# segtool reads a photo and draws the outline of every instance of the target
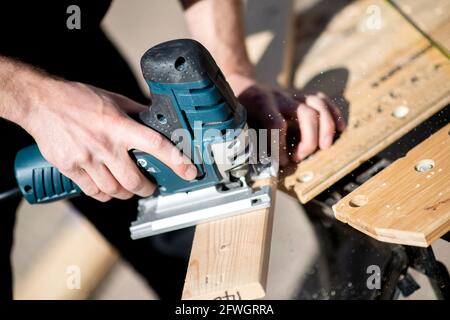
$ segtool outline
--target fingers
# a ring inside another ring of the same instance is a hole
[[[197,174],[197,169],[186,156],[181,153],[170,141],[160,134],[131,120],[129,126],[127,127],[129,135],[128,135],[126,143],[129,150],[136,149],[150,154],[154,156],[164,163],[178,175],[185,180],[191,180],[195,178]]]
[[[126,152],[122,159],[111,159],[108,165],[115,178],[122,187],[130,193],[140,195],[138,196],[145,197],[150,196],[155,190],[156,186],[138,170],[136,164],[132,161],[127,152]]]
[[[319,121],[319,113],[314,109],[309,107],[305,104],[300,104],[297,110],[297,116],[299,124],[301,136],[301,140],[293,156],[293,161],[298,161],[302,160],[312,153],[317,149],[318,143]]]
[[[102,163],[96,164],[91,164],[84,167],[87,173],[96,185],[101,192],[107,194],[108,196],[124,200],[132,197],[133,193],[124,188],[123,184],[119,183],[117,179],[113,176],[109,169]]]
[[[81,189],[83,193],[99,201],[104,202],[108,201],[112,198],[110,196],[100,190],[92,179],[83,168],[75,168],[67,171],[60,170],[63,174],[76,183]]]
[[[308,106],[316,110],[319,114],[319,147],[322,149],[328,149],[332,145],[336,127],[335,122],[326,102],[322,99],[317,96],[308,96],[305,101]]]
[[[336,131],[340,133],[344,131],[346,127],[345,119],[344,118],[341,111],[335,104],[330,101],[326,95],[322,92],[318,92],[317,95],[320,98],[325,102],[326,102],[332,115],[336,125]]]
[[[318,146],[322,149],[328,149],[332,144],[336,130],[340,132],[345,129],[343,118],[338,108],[329,102],[325,94],[320,92],[315,95],[311,95],[307,96],[300,93],[289,96],[284,93],[276,90],[274,93],[279,109],[285,118],[289,119],[293,119],[298,123],[301,135],[301,141],[297,147],[297,149],[293,156],[293,161],[298,161],[303,159],[316,150]]]

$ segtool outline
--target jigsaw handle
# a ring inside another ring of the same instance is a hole
[[[81,189],[71,180],[59,172],[59,170],[51,165],[42,155],[36,144],[21,149],[16,155],[14,164],[15,176],[20,190],[25,200],[31,204],[50,202],[75,196],[81,194]]]

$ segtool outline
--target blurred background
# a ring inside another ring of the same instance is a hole
[[[156,295],[126,261],[120,258],[117,254],[91,226],[67,205],[62,202],[34,207],[22,203],[17,219],[13,257],[16,298],[46,298],[58,296],[63,298],[114,299],[158,299]],[[153,45],[171,39],[189,37],[178,1],[156,0],[115,0],[103,22],[103,28],[125,56],[142,86],[144,93],[148,90],[144,84],[139,65],[140,56]],[[289,299],[301,284],[305,276],[314,271],[313,265],[318,252],[317,240],[310,223],[301,206],[291,197],[279,192],[277,196],[269,272],[267,299]],[[320,3],[326,14],[325,1],[305,0],[287,0],[277,1],[255,0],[245,2],[247,34],[247,44],[252,47],[251,58],[258,66],[257,71],[260,79],[271,84],[275,84],[284,67],[282,62],[290,25],[290,17],[305,16],[305,12]],[[426,279],[418,273],[412,273],[423,288],[408,298],[415,299],[433,299],[434,295]],[[69,290],[65,284],[72,271],[71,266],[80,267],[82,279],[81,288]],[[437,257],[450,267],[449,244],[439,239],[434,246]],[[292,25],[296,33],[305,34],[310,26],[298,31],[301,22],[295,21]],[[322,16],[317,13],[307,21],[319,20]],[[336,1],[341,7],[350,1]],[[329,6],[336,5],[334,1],[326,1]]]

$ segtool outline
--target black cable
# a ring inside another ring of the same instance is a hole
[[[16,198],[18,198],[22,196],[22,195],[19,188],[18,187],[7,191],[0,193],[0,201]]]

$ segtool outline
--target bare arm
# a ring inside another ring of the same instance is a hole
[[[151,195],[155,187],[139,170],[128,155],[129,149],[137,149],[151,154],[157,157],[184,179],[193,179],[197,173],[195,168],[186,157],[182,157],[173,144],[158,133],[132,120],[127,114],[141,111],[145,107],[121,95],[80,83],[56,79],[25,64],[0,56],[0,116],[21,126],[35,139],[44,157],[65,175],[75,181],[87,195],[101,201],[106,201],[114,197],[122,199],[130,198],[134,194],[145,196]]]
[[[21,86],[26,85],[25,81],[18,80],[26,77],[27,70],[23,66],[8,58],[0,56],[0,117],[21,125],[23,127],[26,120],[27,114],[29,114],[29,106],[30,104],[26,96],[17,94]],[[33,76],[33,72],[29,72],[30,76]]]
[[[240,0],[209,0],[205,1],[199,1],[188,8],[185,15],[189,29],[194,38],[206,46],[208,50],[212,53],[219,66],[225,74],[232,74],[237,73],[249,76],[253,76],[253,67],[250,61],[245,47],[243,19],[242,14],[242,5]]]

